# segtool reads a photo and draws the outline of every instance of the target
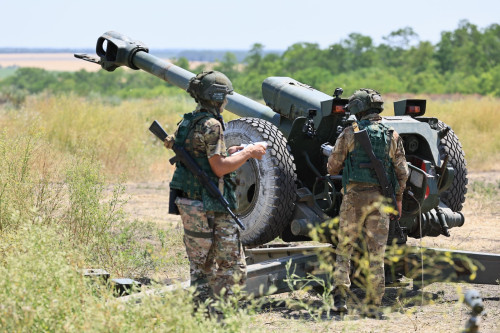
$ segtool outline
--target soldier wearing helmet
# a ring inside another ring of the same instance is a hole
[[[383,100],[380,94],[372,89],[358,89],[349,99],[346,109],[358,119],[350,126],[345,128],[338,138],[327,165],[328,172],[332,175],[338,174],[343,169],[342,178],[344,195],[340,210],[338,238],[336,253],[334,304],[338,311],[343,312],[347,311],[346,302],[346,296],[351,283],[349,276],[350,270],[350,261],[353,251],[353,245],[358,241],[363,241],[361,248],[365,250],[369,263],[369,273],[367,280],[367,299],[370,306],[367,315],[373,315],[381,304],[382,298],[385,292],[384,263],[384,256],[389,230],[389,216],[380,209],[382,194],[380,184],[373,169],[364,167],[366,162],[370,162],[368,156],[361,146],[355,142],[354,133],[358,130],[367,130],[375,156],[383,162],[387,176],[396,192],[396,202],[400,215],[401,211],[402,196],[408,176],[408,171],[402,139],[393,129],[382,123],[379,113],[383,110]]]
[[[202,301],[211,295],[226,295],[231,293],[234,283],[244,284],[246,277],[246,265],[240,240],[239,229],[225,209],[196,179],[181,163],[177,163],[170,186],[171,190],[170,195],[180,213],[184,228],[184,241],[190,264],[191,285],[196,286],[197,299]],[[197,102],[196,110],[184,115],[174,136],[168,137],[165,141],[165,146],[170,149],[173,144],[184,147],[219,188],[232,209],[236,209],[235,185],[232,179],[235,171],[250,158],[261,159],[265,152],[265,146],[253,145],[245,147],[237,146],[226,149],[223,133],[224,123],[221,114],[228,102],[226,96],[233,93],[232,83],[224,74],[216,71],[209,71],[198,74],[190,80],[187,91]],[[239,154],[231,155],[239,150]]]

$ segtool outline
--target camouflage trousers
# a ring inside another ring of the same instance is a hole
[[[243,285],[246,279],[246,263],[242,246],[240,239],[239,230],[229,214],[209,212],[205,212],[201,201],[178,197],[175,202],[180,212],[184,228],[184,242],[189,260],[191,284],[195,286],[199,298],[203,299],[209,296],[220,295],[224,288],[226,296],[232,294],[232,286],[237,283]]]
[[[384,257],[389,228],[389,216],[381,211],[382,198],[380,192],[376,187],[363,185],[351,187],[344,196],[340,210],[340,216],[338,236],[338,243],[336,251],[336,264],[334,272],[335,285],[339,289],[348,290],[351,284],[349,275],[351,268],[351,259],[355,259],[365,279],[360,282],[366,287],[367,300],[375,305],[380,305],[385,291]],[[352,258],[353,252],[358,245],[356,252],[360,257]]]

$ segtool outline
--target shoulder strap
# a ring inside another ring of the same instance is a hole
[[[183,146],[185,141],[187,138],[188,134],[194,127],[198,122],[208,117],[213,117],[212,113],[204,112],[199,112],[195,113],[188,113],[184,114],[182,121],[180,123],[178,131],[175,142],[175,144]]]

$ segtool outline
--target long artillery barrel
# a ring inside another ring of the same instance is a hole
[[[117,67],[125,66],[135,70],[141,69],[151,74],[184,90],[187,90],[189,80],[196,75],[171,63],[158,58],[148,53],[149,49],[145,44],[114,31],[108,31],[98,38],[96,49],[96,53],[99,58],[95,58],[84,54],[75,54],[75,57],[101,65],[102,68],[108,71],[114,71]],[[277,126],[280,124],[280,115],[268,107],[264,105],[237,93],[233,93],[232,95],[228,95],[228,101],[227,110],[241,117],[253,117],[266,120]]]

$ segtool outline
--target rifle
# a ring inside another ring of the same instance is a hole
[[[243,230],[245,230],[244,226],[237,216],[231,210],[227,201],[223,196],[219,189],[208,176],[200,167],[190,154],[182,147],[174,144],[172,148],[175,154],[175,156],[169,160],[171,164],[178,162],[182,163],[200,182],[210,194],[212,196],[218,200],[235,221],[238,226]],[[163,142],[168,135],[168,134],[156,120],[151,125],[149,129],[155,136]]]
[[[373,152],[373,149],[366,129],[359,130],[356,122],[353,124],[355,141],[362,147],[370,159],[370,163],[361,163],[360,168],[370,168],[374,170],[382,189],[382,194],[387,198],[391,200],[394,209],[398,211],[396,203],[395,193],[392,184],[389,180],[383,164],[381,160],[377,158]],[[406,239],[403,229],[400,225],[399,220],[399,215],[390,214],[391,223],[394,223],[396,228],[398,231],[402,241]]]

